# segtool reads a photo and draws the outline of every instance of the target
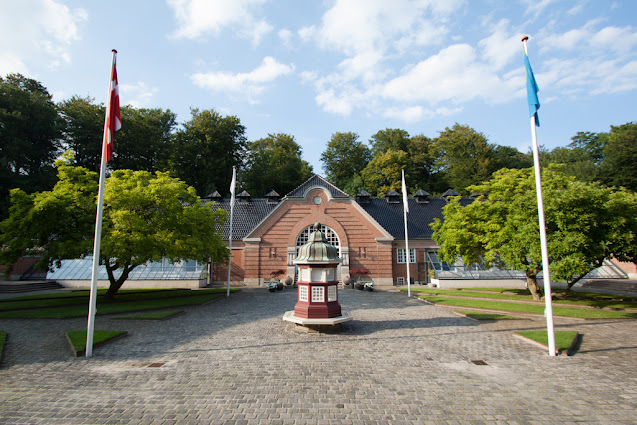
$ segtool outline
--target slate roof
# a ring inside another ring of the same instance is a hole
[[[240,240],[247,236],[279,203],[268,202],[268,199],[254,198],[244,202],[235,202],[233,213],[233,229],[232,240]],[[222,199],[214,203],[213,210],[222,209],[230,213],[230,199]],[[230,231],[230,221],[229,218],[223,226],[222,233],[223,240],[228,240]]]
[[[233,240],[241,240],[254,230],[276,207],[287,198],[304,197],[308,189],[319,186],[327,189],[334,198],[351,198],[350,196],[318,175],[314,176],[288,194],[279,202],[273,202],[265,198],[249,198],[241,202],[235,202],[233,222]],[[404,239],[403,204],[401,195],[396,192],[391,203],[385,198],[371,198],[367,192],[361,191],[365,200],[357,203],[389,233],[396,239]],[[449,202],[446,198],[429,197],[427,203],[418,202],[413,198],[408,199],[409,212],[407,215],[409,239],[431,239],[433,231],[429,225],[436,218],[443,219],[442,208]],[[224,199],[216,198],[213,209],[222,209],[230,213],[230,199]],[[222,228],[223,239],[228,241],[230,226],[229,219]],[[459,202],[463,205],[469,205],[474,199],[462,197]],[[203,202],[208,203],[210,199],[204,199]]]
[[[425,204],[416,202],[413,198],[408,198],[409,213],[407,215],[408,233],[409,239],[431,239],[433,231],[429,225],[436,218],[443,219],[442,208],[448,203],[444,199],[438,198],[430,198],[428,203]],[[402,200],[397,203],[389,203],[385,198],[370,198],[368,202],[359,205],[369,214],[386,230],[397,239],[404,239],[404,229],[403,206]]]
[[[348,194],[337,187],[330,183],[320,176],[315,174],[309,179],[291,192],[286,195],[286,198],[300,197],[304,197],[307,191],[312,188],[317,186],[324,188],[328,190],[332,197],[337,198],[351,198]]]

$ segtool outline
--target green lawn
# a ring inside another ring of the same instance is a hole
[[[485,299],[468,299],[439,296],[419,295],[419,297],[427,301],[437,304],[462,307],[478,308],[501,311],[525,313],[543,315],[545,307],[543,303],[529,304],[515,303],[503,301],[496,301]],[[554,303],[553,308],[553,315],[560,316],[588,319],[617,318],[637,318],[637,313],[621,311],[585,309],[580,308],[556,306]]]
[[[570,350],[578,335],[578,331],[554,331],[555,342],[555,346],[558,351],[567,352]],[[515,333],[540,343],[548,347],[548,333],[545,329],[540,331],[518,331]]]
[[[212,288],[214,289],[190,290],[158,290],[142,291],[138,290],[120,291],[113,300],[107,300],[104,296],[105,290],[98,291],[96,315],[110,314],[118,314],[142,311],[164,309],[194,305],[200,305],[223,296],[227,291],[222,288]],[[45,294],[49,296],[22,297],[18,300],[12,299],[0,301],[0,318],[37,319],[50,318],[65,319],[63,318],[82,317],[88,315],[89,291],[76,291],[68,293]]]
[[[455,312],[477,320],[513,320],[520,319],[520,317],[513,316],[499,313],[486,313],[470,311],[465,311],[459,310]]]
[[[431,288],[416,288],[411,291],[420,294],[474,298],[521,301],[543,304],[545,301],[534,301],[528,290],[497,288],[499,289],[490,288],[452,289],[448,290]],[[631,297],[614,295],[591,293],[571,292],[567,298],[562,298],[564,290],[553,290],[553,304],[559,304],[579,306],[587,306],[599,308],[610,308],[637,309],[637,299]],[[402,293],[407,289],[401,288]]]
[[[2,330],[0,330],[0,362],[2,359],[4,343],[6,338],[6,332]]]
[[[87,330],[67,331],[67,336],[72,346],[76,356],[83,354],[86,349]],[[95,330],[93,333],[93,347],[95,347],[126,334],[126,331],[117,331]]]

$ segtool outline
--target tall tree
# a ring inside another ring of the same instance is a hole
[[[618,126],[611,126],[611,130],[606,141],[604,152],[604,158],[602,162],[602,170],[605,181],[607,184],[618,187],[624,187],[633,191],[637,191],[637,123],[631,122]]]
[[[495,145],[493,148],[493,171],[503,168],[515,169],[528,168],[533,166],[533,159],[531,153],[524,154],[517,149],[509,146]]]
[[[313,172],[312,166],[306,161],[302,159],[302,149],[291,135],[279,133],[277,134],[270,134],[265,138],[249,143],[246,167],[241,174],[241,180],[245,189],[253,196],[262,197],[272,189],[283,195],[289,193],[312,176]]]
[[[52,164],[60,151],[61,120],[56,106],[46,88],[39,82],[19,74],[10,74],[4,78],[0,77],[0,178],[0,217],[4,217],[7,212],[9,189],[20,187],[27,192],[49,189],[55,182],[55,171]]]
[[[537,275],[542,269],[542,260],[533,168],[517,170],[502,169],[496,172],[489,182],[470,188],[487,195],[467,206],[461,206],[459,202],[453,202],[444,207],[444,222],[437,219],[433,225],[434,238],[440,245],[439,255],[443,260],[453,262],[456,256],[462,257],[465,264],[479,263],[484,260],[485,265],[503,267],[524,271],[527,278],[527,286],[537,301],[541,298],[541,292],[537,284]],[[611,256],[624,260],[635,261],[637,256],[637,196],[628,192],[614,192],[597,184],[587,184],[566,175],[558,168],[553,167],[542,171],[546,227],[551,276],[555,279],[566,280],[570,286]]]
[[[184,124],[184,129],[176,133],[171,147],[170,162],[170,168],[176,175],[195,188],[200,196],[204,196],[215,190],[219,190],[222,194],[227,193],[232,176],[232,166],[242,166],[246,151],[247,141],[245,135],[245,128],[236,116],[222,116],[214,110],[207,110],[191,109],[191,120]]]
[[[94,99],[87,97],[85,98],[74,96],[69,99],[62,102],[59,105],[64,121],[64,126],[63,135],[66,148],[73,151],[75,155],[75,165],[89,169],[90,171],[99,172],[101,161],[103,132],[105,111],[105,107],[94,103]]]
[[[381,197],[391,190],[401,191],[401,169],[408,169],[411,163],[409,156],[405,151],[390,149],[384,153],[376,154],[362,172],[361,176],[366,186],[366,190],[372,195]],[[410,178],[408,172],[406,172],[406,179]]]
[[[355,186],[353,181],[357,175],[360,180],[360,174],[372,158],[371,151],[366,145],[359,141],[359,135],[351,132],[338,132],[333,133],[325,151],[321,155],[320,159],[323,164],[327,179],[336,186],[344,189],[349,186]]]
[[[114,169],[120,169],[143,170],[153,172],[158,170],[163,171],[168,168],[168,158],[170,145],[173,132],[177,124],[175,115],[172,111],[155,108],[150,109],[144,108],[139,109],[129,106],[121,107],[121,117],[123,124],[121,130],[117,132],[113,158],[108,164]]]
[[[424,189],[429,192],[444,192],[448,187],[444,178],[443,174],[437,172],[435,165],[437,157],[437,151],[433,140],[423,135],[418,135],[411,138],[408,143],[406,152],[410,160],[410,164],[406,172],[407,187]]]
[[[387,128],[384,130],[380,130],[372,136],[369,142],[371,146],[372,154],[375,156],[380,153],[384,153],[390,149],[397,151],[402,151],[407,152],[410,141],[410,137],[407,131],[400,129],[393,129]]]
[[[456,123],[452,128],[447,127],[434,141],[439,152],[436,164],[438,170],[445,173],[446,178],[453,189],[460,193],[467,193],[467,186],[478,184],[489,179],[493,170],[493,147],[488,142],[486,137],[469,126]]]
[[[107,295],[112,297],[124,283],[133,269],[150,261],[158,261],[164,258],[174,262],[187,259],[207,262],[211,257],[216,261],[221,261],[228,255],[218,230],[226,219],[225,211],[212,212],[209,204],[203,205],[192,187],[163,173],[152,174],[146,171],[116,170],[107,178],[104,202],[104,220],[100,262],[105,265],[110,283]],[[11,216],[0,224],[0,243],[5,247],[0,253],[1,262],[10,266],[22,255],[35,249],[41,255],[40,268],[47,269],[65,259],[79,258],[92,254],[92,247],[96,207],[97,175],[84,168],[61,165],[58,171],[59,181],[52,190],[30,195],[19,189],[12,190]],[[116,278],[115,270],[122,271]]]

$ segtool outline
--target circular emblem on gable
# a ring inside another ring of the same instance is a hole
[[[322,198],[318,196],[317,196],[313,198],[313,202],[318,205],[319,204],[322,202]]]

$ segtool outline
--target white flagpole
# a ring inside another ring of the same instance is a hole
[[[547,330],[550,356],[555,356],[556,352],[554,330],[552,304],[552,296],[550,276],[548,251],[545,222],[545,217],[543,203],[539,154],[539,150],[537,141],[536,122],[536,114],[531,116],[530,123],[532,136],[536,189],[538,209],[539,226],[541,242],[541,249],[545,296],[545,314],[547,322]],[[524,37],[522,40],[525,54],[528,58],[527,43],[528,37]]]
[[[108,99],[105,118],[101,163],[100,170],[98,197],[93,253],[92,272],[87,329],[87,336],[85,354],[86,357],[92,357],[93,347],[94,326],[96,310],[97,286],[99,263],[101,239],[103,210],[105,179],[105,172],[107,159],[106,156],[106,147],[109,129],[108,124],[111,103],[110,101],[113,81],[112,80],[112,72],[116,59],[116,51],[113,49],[111,71],[111,77],[109,80],[109,89],[107,99]]]
[[[229,258],[228,263],[227,286],[227,298],[230,294],[230,284],[231,270],[232,248],[232,244],[233,222],[233,212],[235,200],[236,174],[236,169],[233,165],[233,174],[230,188],[231,196],[230,226],[229,239]]]
[[[405,179],[404,172],[404,168],[402,171],[402,179],[403,205],[404,217],[405,239],[406,262],[408,293],[408,297],[411,297],[410,284],[410,254],[408,242],[408,231],[407,220],[408,204],[408,200]]]

